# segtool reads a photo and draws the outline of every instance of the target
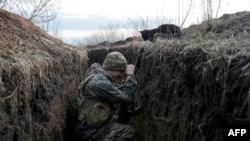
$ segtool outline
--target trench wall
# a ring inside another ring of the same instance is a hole
[[[45,46],[43,51],[38,51],[33,54],[29,54],[28,52],[20,52],[11,54],[7,57],[0,56],[0,126],[0,141],[62,141],[64,137],[65,117],[68,105],[72,100],[76,92],[76,88],[80,82],[81,78],[84,74],[84,71],[87,65],[87,56],[86,51],[79,51],[61,46]]]
[[[228,133],[228,127],[246,127],[250,125],[249,119],[250,115],[249,106],[249,75],[248,73],[249,69],[248,62],[250,61],[248,55],[248,50],[243,48],[237,48],[228,46],[214,47],[216,45],[206,44],[197,46],[184,44],[150,44],[138,44],[123,48],[95,49],[88,52],[89,64],[96,62],[101,63],[108,52],[115,51],[119,51],[125,55],[129,63],[134,63],[139,48],[144,47],[145,49],[137,75],[139,85],[136,97],[136,103],[142,106],[144,110],[142,114],[132,119],[131,124],[135,125],[136,133],[135,141],[164,141],[168,140],[175,141],[198,141],[202,140],[207,141],[218,141],[225,140],[224,135]]]
[[[150,43],[146,42],[118,47],[91,49],[81,52],[77,50],[59,48],[54,50],[50,48],[47,49],[48,53],[40,55],[44,58],[40,60],[38,56],[30,56],[32,59],[22,56],[15,57],[11,59],[1,57],[1,75],[0,88],[1,93],[0,102],[0,139],[6,141],[59,141],[64,140],[65,130],[65,119],[67,108],[75,95],[76,89],[88,66],[95,62],[102,64],[103,60],[108,53],[112,51],[119,51],[125,55],[129,63],[134,63],[139,49],[143,47],[145,48],[137,75],[139,85],[136,95],[136,103],[142,106],[144,110],[139,116],[133,118],[130,123],[134,125],[136,132],[135,141],[164,141],[168,140],[175,141],[198,141],[202,140],[207,141],[219,141],[224,139],[223,135],[228,125],[240,125],[249,126],[249,119],[250,115],[249,106],[249,75],[250,68],[249,61],[249,49],[229,46],[220,46],[212,44],[195,45],[183,44],[177,41],[176,43]]]

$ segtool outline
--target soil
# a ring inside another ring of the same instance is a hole
[[[34,140],[39,141],[63,140],[64,122],[67,106],[70,100],[69,95],[73,96],[80,79],[84,72],[84,68],[87,62],[86,51],[82,50],[78,50],[49,35],[29,21],[20,16],[0,9],[0,140],[7,141],[30,141]]]
[[[138,90],[136,94],[136,103],[143,107],[143,113],[130,121],[134,126],[137,133],[134,140],[141,141],[182,141],[197,140],[212,141],[225,140],[225,134],[228,126],[250,126],[249,80],[250,76],[249,53],[250,12],[244,11],[203,22],[198,25],[193,25],[183,30],[183,39],[158,41],[154,43],[148,41],[132,42],[118,46],[82,49],[70,46],[51,36],[27,20],[15,14],[0,9],[0,135],[0,139],[6,141],[60,141],[70,139],[64,137],[69,133],[65,130],[66,112],[69,104],[73,102],[79,84],[88,66],[95,62],[102,63],[106,54],[112,51],[121,51],[130,63],[134,63],[140,47],[145,49],[137,75],[138,81]]]

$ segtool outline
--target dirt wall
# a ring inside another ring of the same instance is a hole
[[[129,63],[134,63],[139,49],[144,47],[145,49],[137,75],[139,84],[135,102],[144,108],[142,114],[132,119],[131,124],[133,124],[137,133],[134,140],[145,141],[166,141],[164,140],[181,141],[196,140],[215,141],[224,139],[224,133],[228,125],[240,125],[249,126],[249,76],[249,49],[246,47],[235,47],[235,44],[220,44],[214,43],[188,44],[175,41],[167,43],[154,43],[146,42],[138,44],[133,44],[120,47],[91,49],[86,52],[67,48],[47,48],[46,53],[23,55],[20,53],[8,58],[1,57],[1,77],[0,120],[0,139],[7,141],[30,141],[34,140],[38,141],[63,140],[64,132],[66,110],[73,97],[76,92],[76,88],[86,69],[92,63],[97,62],[101,64],[107,53],[113,51],[119,51],[125,55]]]
[[[135,101],[144,108],[143,113],[131,120],[137,132],[134,140],[139,141],[201,141],[220,141],[225,139],[223,135],[229,125],[239,125],[250,126],[250,112],[249,79],[250,73],[249,56],[250,50],[248,22],[249,12],[238,13],[234,16],[224,15],[221,21],[197,25],[185,30],[183,40],[167,40],[163,42],[144,42],[130,43],[117,47],[91,49],[87,51],[74,48],[51,36],[23,17],[0,9],[0,116],[0,140],[7,141],[60,141],[64,139],[65,131],[65,121],[68,104],[71,103],[76,93],[76,89],[88,66],[96,61],[101,64],[107,53],[113,51],[119,51],[125,55],[129,63],[134,63],[139,49],[144,47],[145,49],[137,75],[139,85]],[[206,38],[208,33],[216,33]],[[221,31],[226,29],[226,35]],[[226,37],[227,39],[217,37]]]
[[[108,48],[90,50],[88,54],[91,63],[96,62],[101,63],[108,52],[115,51],[119,51],[124,54],[131,64],[134,62],[138,48],[144,47],[145,49],[137,75],[139,85],[136,98],[137,103],[143,106],[144,110],[140,116],[134,118],[131,123],[135,126],[137,132],[135,140],[144,141],[164,141],[168,140],[175,141],[198,141],[202,140],[207,141],[219,141],[223,140],[227,127],[241,125],[245,127],[250,125],[249,119],[250,115],[249,104],[249,66],[249,49],[246,47],[236,47],[232,44],[203,43],[199,45],[182,43],[177,41],[174,43],[153,43],[131,45],[126,48]]]
[[[78,51],[73,49],[55,46],[45,46],[43,52],[37,52],[34,54],[14,53],[7,57],[0,56],[1,61],[0,64],[1,79],[0,116],[0,140],[7,141],[59,141],[63,140],[65,115],[68,102],[71,102],[71,97],[76,93],[76,89],[80,81],[80,79],[83,75],[87,60],[87,56],[85,51]]]
[[[78,85],[86,67],[88,61],[87,54],[85,50],[78,49],[64,43],[60,40],[48,34],[28,20],[16,14],[0,9],[0,93],[0,141],[63,141],[65,121],[65,115],[67,106],[76,92],[76,88]]]

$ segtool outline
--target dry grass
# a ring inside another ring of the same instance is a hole
[[[0,30],[0,103],[0,138],[5,141],[20,140],[30,141],[34,140],[39,141],[63,140],[63,131],[64,127],[63,123],[65,116],[68,103],[70,103],[76,92],[77,85],[84,74],[88,59],[86,50],[74,48],[51,36],[27,20],[17,15],[0,9],[0,19],[1,23]]]
[[[90,60],[89,64],[96,62],[101,63],[108,52],[115,51],[119,51],[123,53],[130,63],[134,63],[138,49],[144,47],[145,49],[137,75],[139,86],[136,99],[137,102],[144,107],[144,111],[141,116],[134,119],[133,123],[138,131],[137,137],[134,139],[147,141],[154,140],[160,141],[169,140],[185,140],[188,138],[195,140],[223,140],[223,128],[228,124],[249,124],[250,115],[249,114],[249,79],[250,75],[249,54],[250,45],[248,41],[242,38],[231,38],[229,39],[221,39],[213,40],[209,39],[197,40],[181,39],[183,40],[164,40],[153,43],[149,42],[134,43],[120,47],[116,47],[92,49],[87,52]]]
[[[0,73],[1,82],[0,85],[1,89],[0,100],[1,107],[0,109],[1,125],[0,132],[3,133],[0,138],[7,141],[15,136],[20,139],[22,138],[26,140],[39,140],[48,141],[56,139],[61,141],[63,138],[64,121],[67,105],[70,101],[69,97],[73,97],[76,92],[76,88],[84,72],[88,58],[87,57],[87,52],[83,50],[71,47],[71,48],[66,45],[49,42],[47,43],[43,41],[45,46],[39,47],[34,46],[33,48],[29,49],[14,45],[9,48],[0,48]]]
[[[136,100],[144,109],[143,113],[132,121],[138,133],[135,140],[141,140],[148,141],[155,140],[159,141],[172,140],[184,140],[192,138],[192,140],[223,140],[222,132],[225,124],[249,124],[250,115],[249,92],[249,82],[250,72],[249,57],[250,45],[248,35],[226,38],[217,38],[217,34],[226,37],[223,33],[219,34],[212,33],[219,30],[213,26],[207,25],[195,27],[202,30],[209,29],[209,32],[199,31],[189,35],[190,38],[184,38],[180,40],[161,40],[154,43],[150,42],[138,42],[130,43],[116,47],[107,47],[91,49],[86,50],[78,48],[71,47],[47,35],[29,22],[15,15],[11,17],[11,13],[1,14],[0,10],[0,17],[6,26],[2,28],[0,41],[0,138],[5,141],[22,140],[32,141],[33,140],[40,141],[63,140],[64,120],[67,106],[73,99],[75,95],[77,86],[84,73],[87,66],[95,62],[102,63],[108,52],[115,51],[119,51],[125,55],[129,63],[134,63],[136,58],[138,49],[143,47],[145,49],[137,75],[139,84],[138,90],[136,96]],[[230,22],[226,21],[231,27]],[[16,36],[12,36],[14,32]]]

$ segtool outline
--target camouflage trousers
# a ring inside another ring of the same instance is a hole
[[[82,121],[84,122],[78,123],[76,129],[76,133],[78,140],[79,141],[131,141],[133,137],[134,133],[134,129],[131,125],[125,124],[121,124],[116,122],[110,121],[107,122],[99,128],[98,129],[94,128],[91,127],[87,125],[86,121]]]

